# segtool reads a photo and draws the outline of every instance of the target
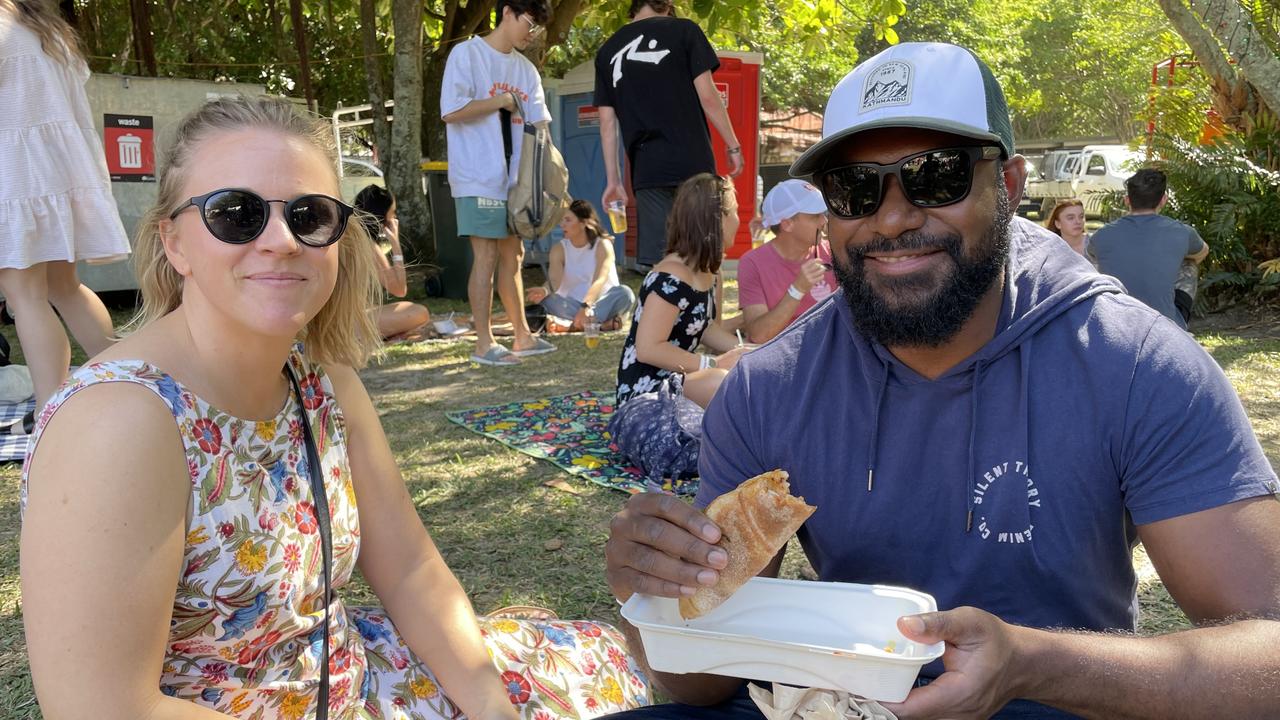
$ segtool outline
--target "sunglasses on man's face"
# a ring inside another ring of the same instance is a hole
[[[965,199],[971,190],[974,166],[978,161],[999,158],[1000,148],[993,146],[969,146],[931,150],[911,155],[889,165],[865,162],[825,169],[815,174],[815,180],[824,197],[831,212],[840,218],[849,219],[864,217],[875,213],[882,204],[888,176],[896,177],[906,198],[916,207],[935,208],[957,203]]]
[[[297,240],[310,247],[325,247],[333,244],[342,236],[354,208],[334,198],[321,194],[308,194],[289,200],[268,200],[250,191],[241,189],[219,189],[190,199],[172,212],[169,218],[174,219],[189,206],[200,208],[202,220],[207,230],[218,240],[231,244],[247,244],[260,236],[268,224],[271,202],[284,204],[284,218],[288,227]]]

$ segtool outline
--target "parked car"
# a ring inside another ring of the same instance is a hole
[[[1133,174],[1139,156],[1124,145],[1090,145],[1078,150],[1056,150],[1047,152],[1040,160],[1037,174],[1029,177],[1023,202],[1040,205],[1040,217],[1046,217],[1058,200],[1078,197],[1084,204],[1086,215],[1093,217],[1103,216],[1107,210],[1107,199],[1124,192],[1124,181]]]

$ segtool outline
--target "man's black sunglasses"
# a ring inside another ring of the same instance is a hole
[[[292,234],[302,243],[311,247],[325,247],[333,244],[342,236],[354,208],[334,198],[321,194],[308,194],[289,200],[267,200],[249,190],[231,188],[216,190],[190,199],[171,213],[171,220],[188,207],[194,206],[200,209],[202,221],[209,232],[220,241],[232,244],[247,244],[261,235],[268,223],[271,203],[282,203],[284,207],[284,218]]]
[[[815,180],[831,212],[840,218],[849,219],[864,217],[875,213],[883,200],[887,176],[896,176],[906,198],[914,205],[924,208],[942,207],[962,201],[971,191],[974,165],[979,161],[1000,158],[1001,150],[994,146],[969,146],[931,150],[911,155],[889,165],[865,162],[825,169],[815,173]]]

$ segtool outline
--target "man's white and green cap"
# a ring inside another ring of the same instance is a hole
[[[789,169],[793,177],[806,177],[822,167],[822,159],[841,141],[860,132],[877,128],[907,127],[941,131],[998,145],[1005,159],[1014,154],[1013,134],[1005,96],[990,69],[970,50],[946,43],[903,43],[889,48],[855,67],[832,91],[824,117],[822,140],[807,150]]]

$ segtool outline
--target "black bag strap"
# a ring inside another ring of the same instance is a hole
[[[324,578],[324,615],[323,642],[320,660],[320,682],[315,720],[326,720],[329,701],[329,656],[332,552],[330,518],[319,454],[309,421],[301,388],[292,367],[286,362],[284,370],[297,400],[307,458],[308,472],[319,531],[321,537]]]
[[[502,133],[504,152],[504,157],[509,165],[513,153],[512,130],[512,116],[525,117],[522,104],[518,96],[514,93],[510,93],[515,103],[516,107],[514,111],[503,109],[499,110],[499,115]]]

